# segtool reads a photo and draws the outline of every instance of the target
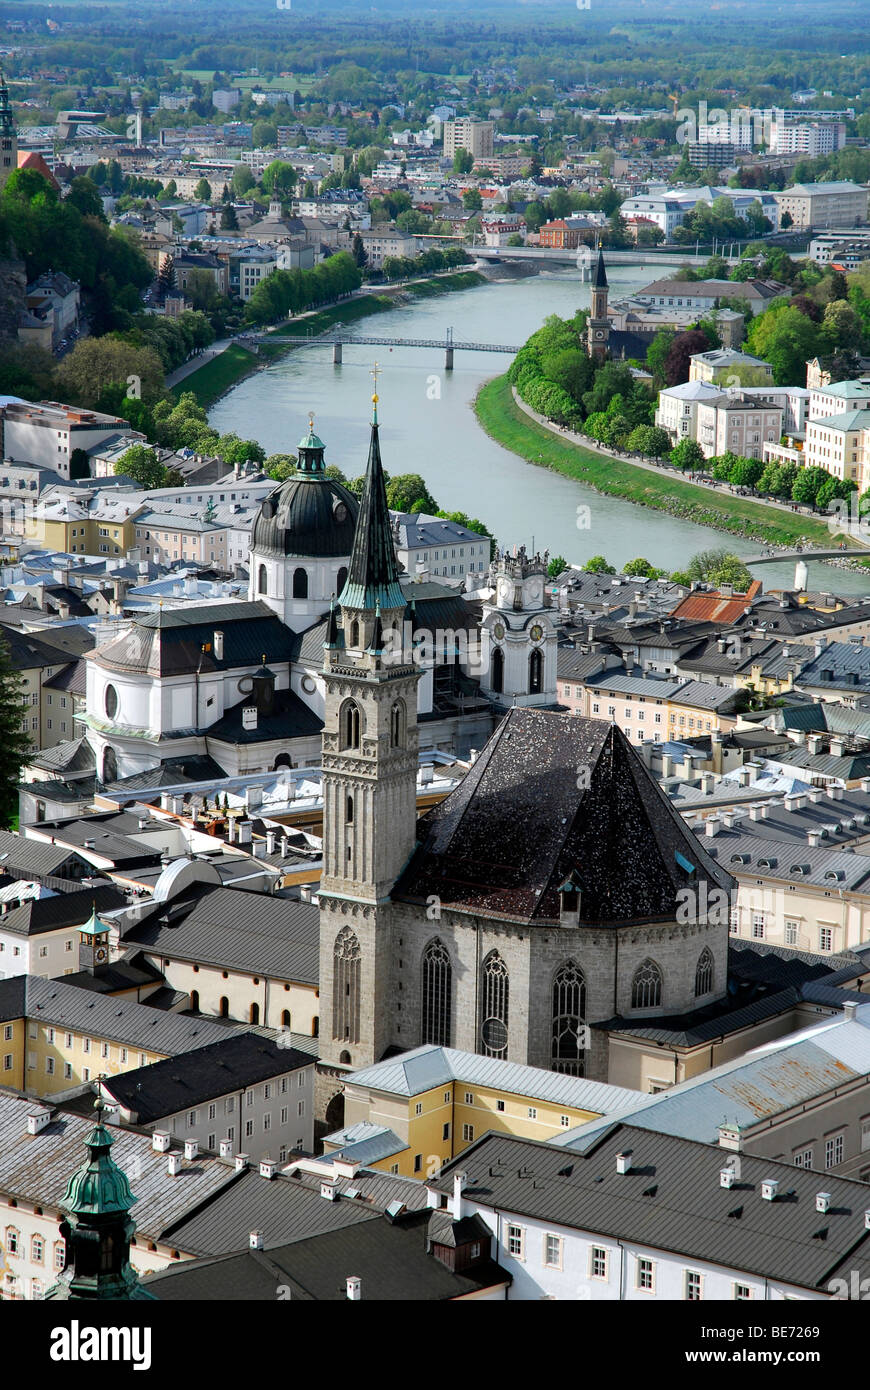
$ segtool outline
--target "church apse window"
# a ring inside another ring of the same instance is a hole
[[[348,701],[342,708],[340,715],[340,726],[341,748],[346,749],[358,749],[360,745],[360,710],[354,701]]]
[[[344,926],[338,934],[335,941],[333,956],[333,1037],[355,1043],[359,1041],[360,1025],[360,998],[361,952],[358,939],[350,927]]]
[[[391,711],[391,746],[395,748],[402,748],[405,744],[405,703],[398,699],[393,705]]]
[[[294,570],[292,587],[293,591],[293,598],[300,599],[306,599],[308,596],[308,573],[306,569],[299,567]]]
[[[481,1042],[483,1055],[507,1059],[508,1048],[509,994],[509,977],[507,967],[497,951],[492,951],[483,963],[482,977]]]
[[[258,571],[258,593],[262,594],[266,594],[268,590],[268,585],[267,570],[265,565],[261,564]]]
[[[551,1069],[567,1075],[583,1076],[585,1072],[585,1060],[583,1046],[585,1040],[586,982],[583,972],[574,961],[568,960],[558,969],[553,979],[552,1010],[552,1036]]]
[[[705,947],[699,957],[696,968],[695,981],[695,996],[700,997],[713,991],[714,965],[714,959],[709,947]]]
[[[529,693],[533,695],[540,694],[543,688],[543,654],[538,648],[530,652],[529,663]]]
[[[631,1006],[636,1009],[644,1009],[661,1006],[662,1001],[662,973],[658,965],[648,957],[638,968],[633,977],[632,985]]]
[[[450,1046],[451,1020],[452,966],[447,949],[439,939],[435,938],[425,948],[422,961],[422,1028],[421,1043],[442,1046]]]

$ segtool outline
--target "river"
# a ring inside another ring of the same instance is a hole
[[[445,372],[442,350],[345,345],[342,366],[333,366],[331,345],[296,350],[240,383],[210,409],[209,420],[216,429],[258,439],[269,452],[294,452],[311,410],[327,447],[326,458],[351,478],[363,472],[366,460],[373,362],[382,368],[378,383],[381,451],[388,474],[420,473],[442,509],[460,510],[485,522],[503,545],[523,544],[559,554],[580,565],[592,555],[604,554],[617,568],[638,555],[667,570],[682,568],[697,550],[724,546],[743,555],[757,553],[758,545],[618,499],[605,497],[556,472],[535,467],[493,442],[478,425],[471,405],[481,383],[504,370],[510,358],[485,352],[456,351],[454,371]],[[456,340],[520,345],[553,312],[565,318],[590,303],[590,287],[568,270],[542,273],[526,279],[498,282],[411,303],[358,322],[350,334],[437,339],[452,326]],[[812,565],[809,580],[814,587],[853,593],[870,593],[870,575]],[[648,283],[654,273],[647,267],[620,265],[607,269],[612,298]],[[793,563],[760,566],[756,572],[766,588],[792,586]],[[578,530],[578,507],[588,508],[589,526]]]

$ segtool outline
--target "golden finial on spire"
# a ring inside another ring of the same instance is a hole
[[[309,433],[313,435],[314,429],[314,415],[313,411],[309,411]]]
[[[377,408],[379,397],[377,390],[377,386],[378,378],[382,370],[376,360],[370,373],[373,379],[375,388],[372,396],[373,412],[372,424],[377,424]]]

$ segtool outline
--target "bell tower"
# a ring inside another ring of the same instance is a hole
[[[2,69],[0,69],[0,188],[1,190],[10,174],[17,169],[18,137],[10,102],[8,89]]]
[[[590,315],[587,326],[587,349],[590,355],[600,360],[608,353],[610,329],[607,308],[609,291],[602,248],[599,242],[597,262],[592,276]]]
[[[552,617],[551,596],[547,582],[548,553],[531,555],[521,546],[512,553],[498,552],[490,567],[489,582],[495,594],[482,607],[481,644],[483,673],[480,688],[491,698],[504,705],[552,706],[556,704],[557,636]]]
[[[79,928],[79,964],[82,970],[87,970],[93,974],[99,967],[107,965],[110,957],[109,942],[110,927],[98,917],[94,905],[90,919]]]
[[[356,1067],[378,1060],[392,1040],[390,908],[388,894],[415,846],[417,754],[417,686],[420,673],[402,640],[406,606],[393,545],[381,458],[375,393],[368,460],[347,580],[327,623],[323,673],[326,692],[323,737],[323,870],[320,887],[320,946],[321,1060]]]

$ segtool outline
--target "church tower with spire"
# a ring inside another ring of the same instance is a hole
[[[143,1289],[129,1259],[131,1241],[135,1231],[135,1224],[129,1213],[137,1198],[133,1195],[126,1175],[111,1158],[112,1135],[103,1123],[103,1100],[98,1095],[95,1105],[95,1124],[85,1141],[89,1157],[70,1178],[60,1206],[65,1215],[59,1229],[66,1245],[66,1264],[57,1282],[46,1294],[46,1300],[153,1300],[154,1296]]]
[[[8,88],[2,68],[0,68],[0,190],[2,188],[10,174],[17,169],[18,137],[10,102]]]
[[[368,460],[346,583],[331,611],[324,651],[323,806],[324,863],[320,887],[320,1031],[321,1061],[356,1068],[378,1061],[392,1040],[390,892],[415,845],[417,754],[417,688],[420,672],[402,641],[406,606],[393,544],[381,457],[375,392]]]
[[[607,309],[609,291],[602,248],[599,241],[598,258],[592,275],[590,315],[587,326],[587,348],[589,355],[599,360],[604,359],[608,352],[610,329]]]

